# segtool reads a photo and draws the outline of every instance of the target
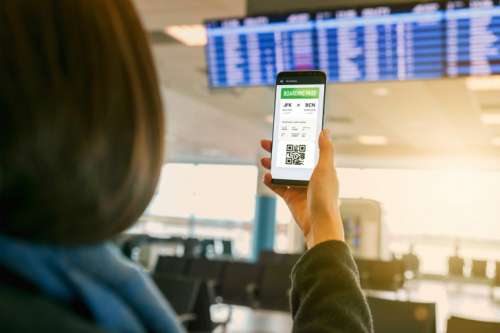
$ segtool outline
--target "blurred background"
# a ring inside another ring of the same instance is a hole
[[[458,316],[476,320],[500,321],[500,307],[495,287],[500,281],[500,78],[500,23],[500,7],[497,0],[421,2],[362,0],[349,1],[221,0],[134,0],[151,40],[160,78],[167,117],[166,160],[155,198],[137,225],[125,235],[131,256],[153,270],[160,257],[181,257],[217,259],[224,257],[243,262],[258,262],[264,252],[297,254],[304,250],[304,244],[284,203],[271,196],[260,184],[261,172],[257,164],[260,157],[259,139],[271,137],[275,76],[280,70],[321,69],[327,73],[326,127],[331,130],[336,147],[338,172],[341,183],[342,211],[348,241],[356,257],[367,290],[381,289],[383,299],[436,303],[436,316],[426,315],[435,326],[427,324],[414,331],[407,326],[404,332],[444,332],[449,317]],[[376,276],[388,262],[404,263],[404,269],[380,279],[386,286],[376,285]],[[238,331],[257,331],[249,324]]]

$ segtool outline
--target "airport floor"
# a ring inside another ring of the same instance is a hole
[[[472,319],[488,321],[500,321],[500,290],[496,290],[496,300],[493,300],[490,287],[486,285],[458,283],[454,282],[423,280],[407,282],[406,290],[395,293],[391,292],[380,292],[370,291],[369,295],[392,299],[423,302],[436,302],[437,333],[446,333],[446,322],[449,316],[454,315]],[[230,322],[225,331],[221,328],[216,329],[215,333],[227,332],[236,333],[274,333],[291,332],[292,320],[289,313],[263,310],[253,310],[246,307],[234,306]]]
[[[216,333],[275,333],[292,332],[292,321],[290,313],[266,310],[255,310],[248,307],[240,306],[232,306],[232,313],[231,320],[225,328],[219,327],[213,331]]]

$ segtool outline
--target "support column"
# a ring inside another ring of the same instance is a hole
[[[266,170],[260,166],[260,162],[259,160],[258,165],[259,170],[258,175],[257,193],[255,209],[255,213],[253,235],[252,259],[255,261],[258,259],[259,255],[262,250],[271,250],[274,248],[276,224],[276,212],[277,200],[276,195],[263,184],[262,180]]]

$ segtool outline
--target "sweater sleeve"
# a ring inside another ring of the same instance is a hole
[[[327,241],[314,247],[301,257],[293,269],[292,274],[291,306],[294,323],[293,333],[311,332],[320,333],[324,332],[335,333],[373,333],[373,327],[370,311],[364,295],[360,287],[358,270],[348,247],[344,242],[336,241]]]

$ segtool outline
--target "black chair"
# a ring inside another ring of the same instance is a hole
[[[170,256],[159,256],[155,269],[155,273],[158,274],[179,275],[183,275],[186,273],[189,263],[189,259],[180,257]]]
[[[231,240],[222,240],[222,255],[226,257],[232,257],[233,255],[233,244]]]
[[[264,267],[258,288],[258,307],[264,309],[282,311],[290,311],[289,300],[289,294],[291,286],[290,273],[291,275],[291,267],[287,264],[283,265],[269,265]]]
[[[471,273],[471,277],[484,279],[487,278],[487,261],[483,260],[479,260],[474,259],[472,262]]]
[[[292,253],[294,254],[288,253],[290,254],[285,254],[283,259],[284,263],[285,264],[291,267],[293,267],[301,257],[302,255],[303,254]]]
[[[361,287],[364,289],[368,288],[370,272],[372,268],[372,263],[375,261],[359,258],[355,258],[355,262],[359,272]]]
[[[188,322],[187,328],[189,332],[211,332],[215,329],[218,324],[213,322],[211,317],[210,308],[213,303],[213,297],[212,292],[210,288],[205,281],[202,281],[199,289],[198,296],[195,303],[194,310],[195,317],[194,320]]]
[[[388,333],[436,333],[436,312],[434,303],[419,303],[399,301],[390,300],[372,297],[368,297],[368,302],[372,313],[374,328],[375,332]]]
[[[203,258],[197,258],[191,260],[189,267],[186,274],[192,277],[201,278],[205,280],[210,280],[220,282],[222,273],[225,265],[227,261],[215,260],[211,260]]]
[[[202,255],[202,251],[203,249],[201,241],[195,238],[188,238],[183,241],[184,249],[184,257],[191,258],[196,258],[201,256]]]
[[[488,322],[472,320],[453,316],[448,319],[447,326],[447,333],[496,333],[500,332],[500,322]]]
[[[190,332],[210,332],[217,326],[212,321],[210,313],[211,302],[208,288],[205,282],[199,279],[184,277],[158,274],[154,274],[153,279],[162,293],[169,302],[177,314],[179,319]]]
[[[212,304],[216,302],[216,298],[220,291],[221,280],[224,267],[225,267],[226,261],[216,260],[210,260],[203,258],[199,258],[195,259],[192,259],[186,275],[193,277],[202,279],[206,282],[210,299],[210,301]]]
[[[283,259],[282,255],[271,250],[262,250],[259,255],[259,259],[258,260],[259,264],[264,265],[276,265],[281,263]]]
[[[201,250],[200,257],[206,258],[210,256],[215,256],[215,240],[213,239],[205,239],[200,242]]]
[[[224,268],[221,280],[220,295],[222,298],[224,303],[228,304],[248,306],[255,306],[255,293],[261,272],[261,268],[259,265],[243,262],[228,262]]]
[[[403,254],[402,260],[404,264],[405,268],[405,272],[409,272],[413,273],[413,276],[417,276],[419,272],[420,265],[420,261],[418,257],[418,256],[413,253],[408,253],[404,255]]]
[[[153,279],[161,292],[169,302],[179,317],[181,322],[185,323],[195,319],[195,306],[198,296],[202,280],[163,274],[154,274]]]
[[[365,289],[395,291],[403,287],[405,279],[404,274],[405,271],[404,264],[401,260],[383,261],[378,260],[356,259],[356,263],[360,274],[361,286]]]
[[[496,262],[495,276],[493,282],[493,286],[496,287],[500,287],[500,262]]]
[[[463,277],[464,275],[464,270],[465,262],[463,258],[458,256],[453,256],[448,258],[448,272],[449,276],[454,277]]]
[[[287,265],[293,267],[302,255],[303,254],[289,253],[277,253],[271,250],[264,250],[260,252],[258,262],[262,265]]]

